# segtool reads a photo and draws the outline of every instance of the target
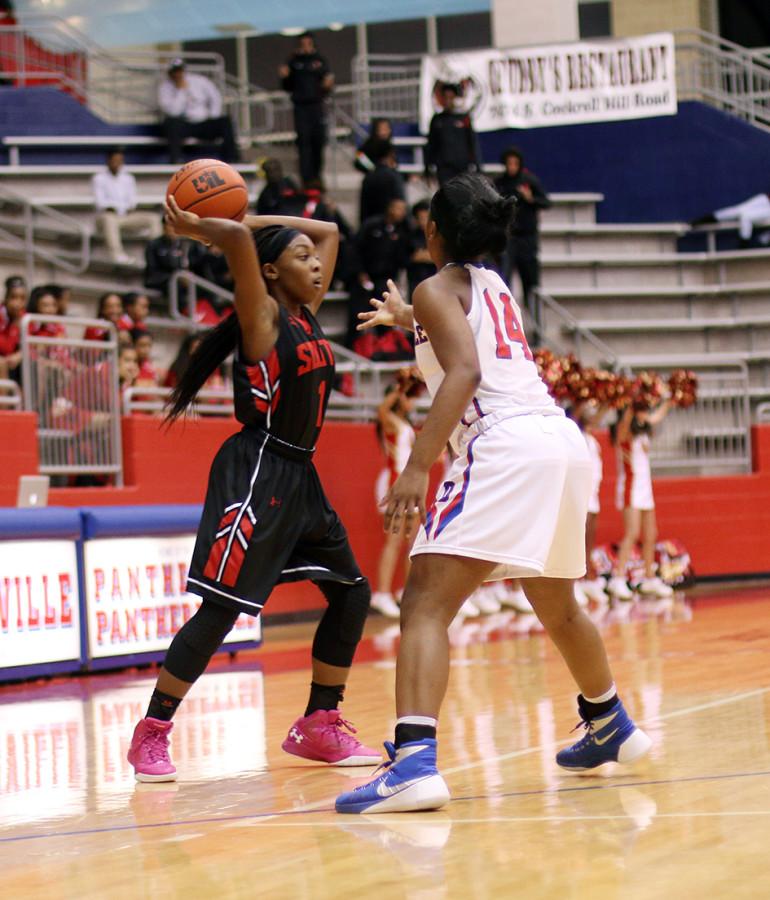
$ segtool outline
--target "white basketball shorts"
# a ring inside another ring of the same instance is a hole
[[[500,419],[490,415],[476,422],[461,435],[460,454],[451,467],[412,549],[411,555],[447,554],[500,563],[488,579],[542,576],[571,579],[585,575],[585,522],[592,481],[591,464],[583,435],[573,421],[563,416],[523,415]]]

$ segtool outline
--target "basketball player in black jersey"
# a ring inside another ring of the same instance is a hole
[[[336,224],[291,217],[247,217],[243,224],[182,212],[171,197],[165,215],[176,234],[221,247],[235,280],[235,313],[206,335],[171,397],[169,420],[182,416],[212,372],[234,351],[235,415],[245,427],[226,441],[214,459],[186,588],[202,598],[202,605],[172,640],[145,717],[136,726],[128,756],[139,781],[171,781],[177,777],[168,750],[173,714],[241,614],[259,615],[276,583],[309,579],[318,585],[328,604],[313,639],[311,695],[304,715],[295,722],[282,746],[289,753],[335,765],[370,765],[380,762],[380,753],[359,743],[337,709],[369,607],[370,589],[352,554],[345,529],[324,494],[311,458],[323,423],[334,376],[334,354],[315,317],[330,282],[339,245]]]

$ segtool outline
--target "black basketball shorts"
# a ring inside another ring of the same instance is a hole
[[[263,431],[246,428],[226,441],[216,455],[211,468],[207,493],[187,582],[187,591],[227,607],[256,616],[260,613],[275,585],[302,580],[354,583],[364,580],[350,547],[346,531],[325,495],[309,452],[280,442]]]

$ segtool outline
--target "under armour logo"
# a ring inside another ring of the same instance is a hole
[[[273,496],[270,501],[269,504],[270,507],[281,507],[282,503],[282,499],[277,498]]]
[[[289,733],[289,737],[297,743],[300,743],[304,740],[304,736],[295,729],[297,728],[292,728]]]

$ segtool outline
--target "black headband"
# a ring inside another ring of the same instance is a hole
[[[279,226],[272,226],[257,231],[255,240],[260,264],[272,263],[276,261],[293,240],[303,233],[294,228]]]

